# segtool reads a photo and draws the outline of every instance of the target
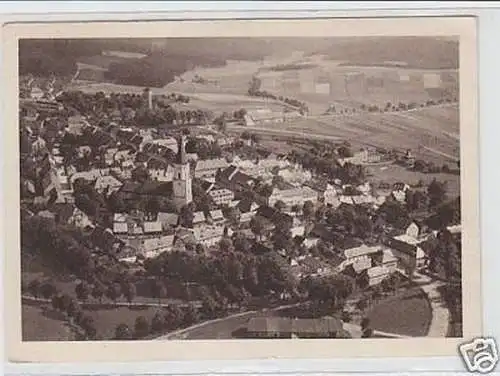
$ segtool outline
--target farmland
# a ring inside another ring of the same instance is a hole
[[[251,131],[266,133],[301,136],[307,135],[312,138],[320,138],[324,136],[331,139],[341,139],[349,141],[352,145],[361,147],[372,146],[390,149],[395,148],[402,150],[411,149],[414,154],[438,164],[453,163],[459,156],[459,114],[458,107],[454,105],[444,105],[440,107],[418,109],[413,111],[386,113],[358,113],[349,115],[313,116],[295,121],[279,124],[279,128],[276,124],[261,125]],[[239,127],[240,132],[246,127]]]

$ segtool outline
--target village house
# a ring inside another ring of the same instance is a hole
[[[232,165],[227,168],[219,172],[216,177],[216,182],[222,186],[224,186],[234,192],[239,191],[244,191],[250,189],[256,185],[256,179],[240,171],[238,167]]]
[[[385,249],[384,248],[381,262],[381,266],[383,266],[387,269],[388,269],[390,273],[392,273],[396,271],[398,263],[398,259],[394,256],[393,252],[389,249]]]
[[[120,180],[111,175],[106,175],[104,176],[99,176],[95,181],[94,187],[98,191],[96,192],[110,194],[119,190],[123,184]]]
[[[377,151],[373,149],[361,149],[360,151],[353,153],[353,157],[341,158],[337,159],[339,163],[342,167],[345,163],[349,163],[357,165],[373,163],[379,163],[382,159],[382,155]]]
[[[323,193],[323,201],[325,205],[329,205],[334,207],[338,207],[340,205],[340,201],[338,197],[338,193],[337,189],[334,185],[328,184],[327,184],[325,189]]]
[[[150,176],[152,180],[154,180],[162,182],[170,182],[174,180],[175,172],[175,170],[173,166],[169,165],[167,167],[163,168],[149,168],[148,171]]]
[[[243,200],[238,203],[236,207],[239,209],[240,215],[240,222],[241,224],[250,222],[253,217],[257,214],[257,210],[259,209],[259,205],[253,201],[247,200]]]
[[[283,178],[284,181],[295,186],[302,185],[307,182],[309,182],[312,178],[312,173],[309,171],[304,169],[299,165],[295,165],[293,166],[284,168],[279,170],[277,175]]]
[[[194,174],[196,178],[204,179],[209,180],[214,180],[218,171],[223,170],[229,167],[229,163],[223,158],[216,158],[218,159],[201,160],[197,161]]]
[[[410,189],[410,185],[400,182],[393,184],[393,189],[391,193],[391,194],[396,201],[404,203],[406,199],[406,192]]]
[[[39,100],[43,99],[45,94],[43,90],[40,88],[36,86],[35,86],[31,88],[30,93],[30,97],[35,100]]]
[[[217,244],[221,240],[224,235],[224,228],[223,226],[208,224],[203,224],[193,229],[193,234],[195,238],[197,243],[200,243],[206,246],[212,246]]]
[[[226,188],[212,188],[208,193],[208,194],[212,199],[217,206],[228,205],[233,201],[235,196],[234,194],[235,193],[230,190]]]
[[[381,250],[381,246],[372,246],[370,247],[364,244],[357,247],[344,250],[343,255],[345,260],[339,265],[340,271],[349,265],[353,265],[353,267],[358,269],[360,268],[365,269],[371,267],[372,263],[372,258],[375,254]]]
[[[265,124],[278,123],[282,123],[284,120],[283,112],[279,111],[274,111],[269,108],[259,108],[261,109],[250,110],[246,113],[244,117],[245,123],[248,126],[261,125]]]
[[[178,214],[174,213],[162,212],[158,212],[157,217],[157,221],[159,221],[162,225],[164,229],[171,227],[176,227],[179,223],[179,218]]]
[[[427,259],[425,252],[419,245],[421,243],[427,238],[420,234],[420,228],[417,224],[413,222],[408,227],[405,233],[391,238],[387,240],[387,245],[392,251],[399,261],[399,266],[404,269],[406,268],[413,269],[420,269],[424,267]]]
[[[364,271],[363,272],[361,278],[363,279],[367,286],[374,286],[379,284],[391,274],[390,270],[384,266],[374,266],[370,268],[369,268]]]
[[[222,212],[222,210],[218,209],[217,210],[213,210],[209,212],[209,222],[214,225],[219,227],[224,226],[226,220]]]
[[[175,235],[167,235],[153,238],[145,239],[143,240],[142,249],[142,255],[146,258],[152,258],[156,257],[165,252],[171,251],[174,245],[174,241]]]
[[[81,229],[84,229],[93,225],[92,221],[89,218],[84,212],[79,209],[75,207],[71,217],[68,219],[67,223]]]
[[[155,146],[159,147],[163,149],[169,149],[176,153],[178,152],[178,143],[176,139],[172,137],[169,137],[165,138],[152,140],[144,139],[143,140],[140,146],[142,150],[148,152],[148,151],[151,146]]]
[[[192,228],[197,228],[195,227],[201,226],[206,223],[206,219],[205,215],[203,211],[198,211],[193,213]]]

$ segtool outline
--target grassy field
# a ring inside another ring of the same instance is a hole
[[[376,330],[410,336],[426,336],[432,317],[432,313],[430,305],[424,292],[418,288],[413,288],[399,295],[388,298],[373,307],[367,315],[371,322],[371,327]]]
[[[137,308],[119,307],[119,308],[91,310],[87,310],[84,312],[93,318],[97,332],[97,336],[105,340],[114,338],[116,326],[123,323],[129,326],[130,330],[133,332],[136,318],[140,316],[144,316],[150,324],[152,319],[158,311],[158,308],[143,308],[141,309]]]
[[[24,341],[69,341],[74,340],[74,336],[71,330],[61,318],[52,313],[50,309],[46,309],[42,307],[23,304],[22,307],[22,337]]]
[[[182,339],[195,340],[224,339],[231,339],[235,338],[233,333],[239,329],[243,328],[251,318],[256,317],[259,313],[249,313],[248,315],[233,317],[223,320],[205,325],[197,327],[185,333],[185,337]]]
[[[457,175],[440,173],[434,174],[426,174],[408,170],[401,166],[395,165],[388,165],[390,166],[378,167],[369,167],[369,171],[372,175],[368,180],[375,183],[382,182],[393,184],[397,182],[405,182],[411,185],[415,184],[420,180],[427,186],[434,178],[441,182],[446,182],[447,186],[447,192],[450,197],[457,197],[460,193],[460,177]]]

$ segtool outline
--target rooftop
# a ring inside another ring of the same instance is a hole
[[[249,320],[247,327],[249,332],[282,333],[309,334],[326,334],[334,332],[339,332],[343,330],[342,322],[338,319],[332,317],[328,317],[315,319],[305,319],[277,317],[257,317]]]
[[[367,245],[363,244],[361,246],[344,250],[344,254],[347,260],[348,259],[358,257],[365,255],[372,254],[377,252],[381,249],[380,248],[379,246],[375,246],[369,247]]]

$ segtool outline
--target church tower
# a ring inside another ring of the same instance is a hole
[[[177,206],[181,207],[193,201],[192,194],[192,180],[190,172],[190,166],[187,160],[185,148],[186,142],[186,136],[181,136],[178,140],[178,151],[174,165],[173,194],[174,201]]]

